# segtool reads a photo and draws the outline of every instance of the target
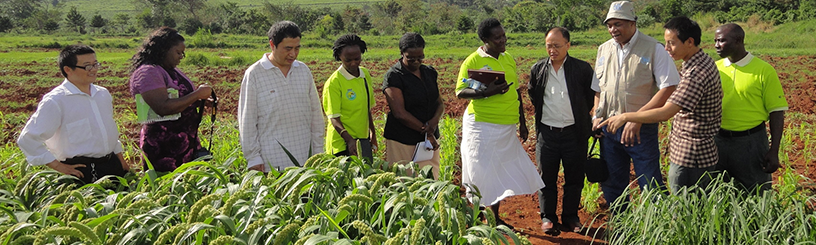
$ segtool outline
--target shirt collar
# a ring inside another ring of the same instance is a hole
[[[738,66],[743,67],[749,64],[752,59],[754,56],[749,52],[747,55],[740,60],[734,63],[731,62],[730,59],[726,58],[724,60],[723,65],[727,67],[733,65],[731,64],[735,64]]]
[[[269,59],[268,56],[273,54],[271,53],[265,53],[261,59],[261,65],[264,69],[268,70],[274,68],[279,68],[272,63]],[[293,61],[292,67],[299,67],[299,61],[298,63],[297,60],[294,63]]]
[[[633,35],[631,39],[626,44],[622,45],[622,48],[619,44],[618,47],[620,48],[626,50],[624,49],[629,49],[632,45],[632,44],[637,42],[639,34],[639,30],[637,28],[636,31]]]
[[[484,58],[494,58],[490,55],[483,50],[483,46],[479,46],[481,47],[477,48],[477,51],[476,51],[478,55]],[[505,52],[503,52],[499,54],[499,56],[504,55]],[[498,57],[497,57],[494,59],[498,59]]]
[[[61,85],[62,86],[68,91],[68,95],[88,95],[81,91],[76,85],[69,81],[69,80],[65,79]],[[92,84],[91,83],[89,92],[90,92],[89,96],[93,96],[96,92],[97,91],[96,87]]]
[[[351,74],[341,65],[338,69],[338,70],[342,76],[343,75],[347,80],[351,80],[357,78],[359,78],[358,77],[356,77]],[[361,67],[358,67],[360,75],[359,77],[365,76]]]
[[[693,54],[691,58],[687,61],[683,61],[681,66],[685,66],[691,64],[695,64],[699,63],[702,58],[706,55],[702,48],[701,48],[694,54]]]

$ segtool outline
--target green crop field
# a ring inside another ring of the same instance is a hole
[[[199,33],[194,36],[185,36],[188,49],[180,67],[196,83],[210,83],[220,95],[219,114],[213,132],[202,126],[202,135],[213,134],[213,161],[189,163],[171,173],[159,173],[147,168],[112,182],[111,178],[83,186],[75,186],[72,179],[45,167],[29,167],[14,141],[43,94],[63,80],[55,65],[59,47],[79,42],[94,46],[102,65],[96,83],[109,89],[114,97],[115,116],[125,148],[125,158],[135,166],[142,159],[136,143],[140,126],[135,122],[134,105],[128,89],[128,61],[144,37],[15,35],[0,34],[0,180],[0,244],[431,244],[540,244],[548,241],[543,233],[525,228],[513,231],[478,217],[481,212],[460,195],[457,170],[461,115],[466,102],[453,96],[453,85],[460,62],[480,44],[475,34],[426,36],[426,62],[439,70],[440,91],[448,109],[441,125],[442,170],[439,181],[427,178],[428,170],[405,171],[413,166],[390,165],[381,160],[384,151],[377,151],[375,163],[368,165],[357,159],[318,155],[298,166],[267,175],[247,170],[240,146],[235,116],[241,77],[245,69],[269,50],[266,37]],[[704,195],[692,190],[672,195],[653,190],[635,191],[628,211],[610,218],[607,209],[599,205],[601,196],[598,184],[585,184],[581,212],[590,218],[582,239],[607,241],[611,244],[811,244],[816,238],[816,183],[816,142],[816,41],[812,35],[816,21],[785,24],[762,30],[747,28],[746,49],[775,66],[780,75],[789,103],[780,155],[783,167],[774,174],[774,191],[763,195],[742,195],[729,183],[714,185]],[[306,32],[299,58],[312,69],[318,88],[339,65],[331,56],[332,39]],[[516,57],[521,83],[526,83],[530,65],[546,56],[543,33],[508,33],[508,52]],[[362,65],[370,69],[378,87],[383,74],[399,57],[397,49],[398,36],[361,36],[370,45]],[[610,37],[604,29],[573,33],[571,55],[594,63],[596,48]],[[525,216],[523,210],[502,210],[500,215],[508,221],[538,219],[536,204],[526,198],[533,213]],[[712,45],[714,24],[704,28],[702,47],[710,56],[717,58]],[[387,105],[376,106],[375,125],[382,130]],[[662,41],[661,27],[641,27],[644,32]],[[667,135],[671,122],[661,124],[661,135]],[[666,153],[668,138],[662,137],[661,152]],[[533,146],[535,139],[526,141],[525,148]],[[527,125],[533,125],[530,113]]]

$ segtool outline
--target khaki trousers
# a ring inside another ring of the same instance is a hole
[[[392,140],[386,139],[386,160],[390,163],[398,162],[403,160],[410,161],[412,160],[413,155],[416,145],[408,145]],[[419,162],[417,163],[420,169],[428,165],[432,166],[432,170],[434,178],[438,179],[439,175],[440,163],[440,154],[439,150],[436,150],[432,159],[425,161]]]

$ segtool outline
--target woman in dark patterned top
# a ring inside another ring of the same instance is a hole
[[[153,112],[161,116],[180,114],[177,119],[144,123],[141,130],[139,145],[145,156],[144,163],[150,162],[156,171],[172,171],[182,164],[194,160],[198,153],[207,151],[200,144],[197,134],[201,116],[197,111],[198,106],[211,96],[212,89],[208,84],[199,85],[197,89],[189,78],[176,67],[185,56],[184,52],[185,48],[184,39],[176,30],[168,27],[162,27],[148,36],[131,60],[130,92],[135,96],[140,95]]]
[[[438,178],[440,162],[437,125],[444,110],[444,105],[439,93],[437,82],[438,73],[434,68],[422,64],[424,57],[425,42],[421,35],[409,32],[403,35],[399,43],[401,58],[385,74],[383,85],[383,90],[390,108],[387,118],[384,133],[386,140],[386,158],[390,163],[405,160],[411,161],[417,143],[429,140],[434,150],[433,156],[430,160],[418,162],[420,168],[428,165],[432,166],[433,177]]]

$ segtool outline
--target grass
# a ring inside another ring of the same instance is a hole
[[[771,191],[755,195],[746,195],[731,182],[723,182],[719,179],[706,190],[693,188],[669,195],[657,190],[648,190],[635,195],[627,210],[612,216],[606,226],[610,230],[609,243],[614,244],[798,244],[811,244],[816,238],[816,215],[811,208],[816,200],[815,196],[799,196]]]

